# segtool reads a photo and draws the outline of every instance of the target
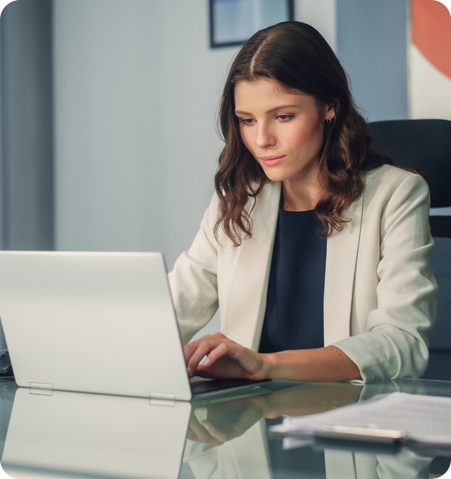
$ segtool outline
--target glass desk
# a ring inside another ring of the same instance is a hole
[[[260,394],[221,402],[187,403],[179,402],[153,403],[147,399],[129,398],[53,391],[50,395],[32,393],[29,389],[18,388],[13,380],[2,379],[0,383],[0,449],[2,467],[11,476],[17,478],[60,478],[133,479],[137,478],[168,479],[289,479],[293,478],[362,479],[398,479],[433,478],[442,476],[449,468],[451,451],[421,450],[373,450],[343,441],[325,445],[319,443],[291,449],[284,448],[284,438],[268,433],[268,427],[281,421],[284,415],[306,415],[321,412],[370,398],[377,394],[399,391],[412,393],[451,397],[451,383],[416,380],[358,386],[345,383],[296,383],[284,381],[273,381],[262,386]]]

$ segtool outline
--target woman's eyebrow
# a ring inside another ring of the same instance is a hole
[[[281,105],[279,105],[267,111],[266,113],[270,113],[280,109],[287,108],[291,108],[296,107],[294,108],[299,108],[299,105],[285,104]],[[235,114],[239,114],[252,115],[251,113],[240,110],[236,110],[235,113]]]

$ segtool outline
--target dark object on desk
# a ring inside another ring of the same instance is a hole
[[[8,350],[6,349],[0,351],[0,378],[12,378],[14,377],[12,368],[8,352]]]
[[[434,119],[424,120],[405,120],[376,122],[368,124],[369,130],[375,144],[390,155],[398,165],[418,169],[429,185],[431,196],[431,208],[451,207],[451,190],[449,182],[451,177],[451,121]],[[436,244],[432,249],[430,255],[433,270],[439,286],[437,316],[436,324],[430,341],[430,362],[422,378],[451,381],[451,297],[449,293],[451,289],[451,216],[438,216],[431,214],[430,219],[431,232]]]

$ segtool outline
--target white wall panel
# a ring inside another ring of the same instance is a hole
[[[295,16],[296,20],[310,24],[318,30],[328,42],[332,48],[336,51],[337,36],[336,25],[336,0],[295,0]]]
[[[430,63],[427,59],[418,49],[415,45],[410,44],[409,49],[409,71],[410,75],[409,90],[409,117],[414,119],[423,118],[437,118],[451,120],[451,79]]]

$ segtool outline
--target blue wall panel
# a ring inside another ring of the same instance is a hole
[[[408,118],[407,69],[407,52],[408,0],[337,0],[337,53],[350,79],[352,93],[364,117],[369,121]]]

